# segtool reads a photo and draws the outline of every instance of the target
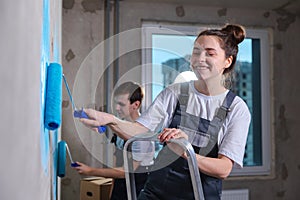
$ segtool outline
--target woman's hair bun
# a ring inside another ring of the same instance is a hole
[[[222,27],[222,31],[223,31],[231,35],[232,35],[232,39],[237,42],[235,43],[237,44],[241,43],[244,39],[246,35],[246,33],[244,27],[243,27],[239,25],[235,25],[229,24],[230,25],[226,25],[223,29]]]

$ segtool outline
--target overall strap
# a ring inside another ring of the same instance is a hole
[[[213,119],[210,123],[207,133],[210,135],[210,139],[206,147],[205,148],[201,148],[199,154],[203,155],[207,155],[214,147],[217,144],[218,140],[218,135],[221,128],[223,124],[230,109],[229,109],[236,95],[231,91],[229,90],[223,102],[221,107],[218,110]]]
[[[222,106],[218,109],[218,111],[214,117],[215,118],[219,119],[219,121],[224,121],[226,117],[228,112],[229,112],[229,108],[231,105],[236,95],[231,91],[229,89],[229,91],[226,96],[226,97],[223,102]]]
[[[185,82],[180,84],[180,93],[178,98],[180,106],[180,110],[185,112],[186,110],[189,97],[189,82]]]

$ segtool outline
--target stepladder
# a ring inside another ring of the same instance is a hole
[[[123,151],[125,176],[128,200],[137,200],[136,192],[136,188],[134,176],[133,160],[132,151],[132,144],[137,141],[150,141],[157,142],[157,133],[148,132],[150,133],[140,134],[133,137],[126,141]],[[195,153],[193,148],[190,142],[183,138],[179,138],[177,139],[171,139],[168,143],[173,143],[178,145],[182,150],[184,152],[186,152],[187,161],[192,183],[194,196],[195,200],[204,200],[203,188],[202,187],[201,179],[197,162]]]

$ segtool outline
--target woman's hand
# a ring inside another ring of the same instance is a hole
[[[97,111],[93,109],[84,109],[84,111],[87,115],[89,117],[88,119],[84,118],[80,118],[80,122],[81,122],[86,126],[91,129],[97,132],[98,132],[98,127],[104,125],[110,124],[114,122],[114,116],[108,113]]]
[[[165,128],[158,136],[158,140],[159,138],[160,142],[167,142],[171,139],[182,138],[186,138],[184,139],[188,140],[188,135],[183,132],[182,130],[174,128]]]
[[[182,147],[175,143],[170,143],[169,141],[170,139],[185,138],[187,141],[188,139],[188,135],[181,130],[180,129],[172,128],[166,128],[158,135],[158,140],[159,138],[160,142],[167,142],[168,147],[174,152],[178,155],[179,155],[185,158],[187,157],[186,154],[185,150]]]

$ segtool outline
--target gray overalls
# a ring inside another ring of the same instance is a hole
[[[140,200],[152,199],[159,200],[178,200],[180,199],[185,200],[194,199],[194,197],[188,164],[187,160],[177,155],[165,145],[165,147],[160,152],[155,162],[155,167],[149,176],[144,189],[140,194],[138,198]],[[218,158],[218,147],[217,143],[218,139],[218,133],[225,119],[230,106],[236,95],[233,92],[229,91],[222,105],[218,110],[212,121],[205,119],[186,113],[186,107],[188,100],[188,83],[183,83],[181,86],[181,93],[169,128],[179,128],[189,135],[189,139],[194,149],[195,153],[199,153],[208,157]],[[200,174],[205,200],[216,200],[221,198],[222,182],[220,179],[204,174],[200,172]],[[172,163],[162,168],[161,163],[167,163]],[[198,127],[196,131],[194,127]]]

